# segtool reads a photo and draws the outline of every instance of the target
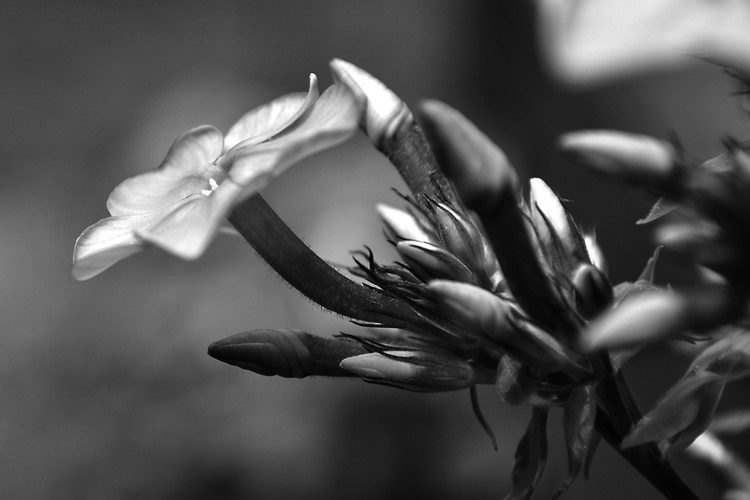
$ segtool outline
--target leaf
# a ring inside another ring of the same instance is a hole
[[[595,429],[596,405],[595,393],[593,384],[586,384],[573,390],[565,408],[563,419],[564,432],[568,459],[568,474],[565,480],[553,496],[553,500],[559,498],[569,487],[577,477],[584,466],[590,462],[589,457],[596,433]]]
[[[715,341],[697,356],[685,376],[662,397],[652,410],[641,419],[621,443],[624,448],[652,441],[659,442],[663,452],[684,449],[699,435],[708,428],[726,383],[750,375],[750,336],[747,332],[736,331]]]
[[[547,439],[546,428],[548,413],[548,408],[534,407],[529,425],[516,450],[515,457],[515,463],[512,474],[513,480],[513,489],[503,500],[526,500],[530,499],[543,473],[546,464],[547,454]]]
[[[678,208],[679,204],[661,197],[655,202],[647,216],[641,219],[637,220],[636,224],[646,224],[654,221],[666,215],[675,209]]]

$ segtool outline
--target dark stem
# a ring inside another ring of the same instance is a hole
[[[258,194],[235,207],[228,220],[268,264],[285,280],[304,295],[328,310],[359,321],[374,323],[384,322],[400,327],[398,319],[412,318],[415,314],[406,305],[378,290],[361,285],[344,276],[314,253],[278,216]]]
[[[656,452],[656,447],[652,444],[641,445],[626,449],[622,449],[618,446],[624,436],[615,431],[613,423],[605,413],[601,411],[597,413],[595,427],[602,437],[645,478],[669,500],[700,500],[698,496],[690,489],[676,473],[669,463],[659,458]]]

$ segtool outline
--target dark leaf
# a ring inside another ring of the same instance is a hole
[[[568,476],[552,498],[557,499],[565,492],[577,477],[585,464],[589,462],[588,458],[596,432],[594,427],[597,407],[593,383],[576,388],[571,394],[564,411],[563,420],[564,431],[568,460]]]
[[[534,407],[531,420],[525,434],[521,439],[515,452],[515,463],[512,474],[513,480],[513,488],[510,494],[506,496],[503,500],[527,500],[531,498],[535,489],[541,478],[546,464],[547,454],[547,439],[546,428],[548,413],[548,408]]]
[[[709,426],[715,409],[726,383],[750,375],[750,336],[745,332],[738,331],[718,339],[697,356],[686,375],[662,397],[652,410],[641,419],[621,444],[624,448],[652,441],[659,442],[663,451],[684,449],[688,445]]]

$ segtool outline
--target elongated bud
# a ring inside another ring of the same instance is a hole
[[[726,276],[735,282],[748,279],[747,258],[743,249],[727,240],[717,226],[701,222],[697,223],[674,223],[663,225],[657,229],[655,238],[660,243],[674,250],[689,256],[694,262]]]
[[[417,115],[435,154],[446,175],[454,182],[462,200],[470,208],[476,209],[494,206],[501,192],[506,189],[516,190],[518,182],[516,174],[503,151],[460,112],[440,101],[429,100],[422,103],[417,109]]]
[[[746,301],[744,292],[730,288],[718,288],[688,295],[681,295],[662,292],[645,292],[635,297],[631,297],[609,313],[591,323],[582,340],[582,349],[588,351],[604,348],[611,349],[624,348],[672,338],[688,332],[701,333],[731,322],[742,312]]]
[[[429,283],[428,290],[468,332],[477,338],[488,340],[502,350],[512,355],[521,362],[533,365],[543,371],[568,370],[579,372],[578,367],[569,359],[560,343],[548,334],[528,321],[511,303],[488,291],[473,285],[449,281],[437,280]]]
[[[399,129],[412,123],[413,117],[411,112],[403,101],[380,81],[362,69],[348,62],[338,59],[333,59],[330,64],[334,79],[344,84],[352,90],[363,112],[363,128],[374,144],[380,147],[385,141],[390,140]]]
[[[289,378],[302,378],[315,375],[330,376],[351,376],[350,372],[340,369],[339,364],[343,359],[366,352],[365,348],[357,342],[348,339],[316,337],[300,330],[272,330],[262,329],[237,334],[211,344],[208,349],[208,354],[212,357],[229,364],[267,376],[279,376]]]
[[[589,259],[591,263],[600,270],[606,272],[607,268],[606,261],[604,254],[596,239],[595,234],[586,234],[584,237],[584,242]]]
[[[572,282],[575,292],[577,311],[585,318],[591,318],[597,315],[609,306],[613,300],[613,289],[611,284],[605,275],[594,266],[590,264],[581,264],[575,271],[573,275]]]
[[[363,112],[361,125],[374,145],[389,158],[411,191],[416,195],[422,194],[440,199],[444,199],[456,207],[461,206],[453,187],[443,175],[431,149],[408,107],[398,96],[377,79],[357,66],[339,59],[334,59],[330,64],[334,79],[348,87],[355,96]]]
[[[437,246],[422,241],[400,241],[396,247],[399,254],[416,274],[425,282],[435,279],[449,279],[464,282],[475,282],[476,280],[471,270],[453,254]]]
[[[406,351],[392,350],[381,353],[372,352],[343,359],[340,366],[366,381],[399,387],[404,389],[422,392],[439,392],[463,389],[479,383],[492,383],[492,370],[479,370],[463,358],[443,353],[405,350]]]
[[[435,238],[431,235],[426,230],[413,215],[405,211],[383,204],[378,204],[376,208],[386,228],[387,236],[391,239],[397,242],[404,240],[411,240],[432,243],[436,243]]]
[[[670,191],[676,174],[674,149],[668,143],[643,135],[628,134],[616,131],[597,130],[574,132],[563,135],[559,143],[564,150],[573,154],[586,165],[627,181],[665,191]]]
[[[472,218],[467,214],[461,214],[449,206],[443,203],[436,203],[432,207],[437,232],[440,239],[446,249],[457,257],[472,270],[479,279],[482,286],[491,289],[496,285],[500,271],[496,257],[484,235]]]

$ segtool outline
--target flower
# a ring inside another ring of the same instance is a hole
[[[155,245],[183,259],[194,259],[202,255],[225,218],[238,203],[252,196],[269,183],[271,179],[304,158],[348,139],[357,129],[359,114],[354,96],[344,85],[335,84],[319,96],[316,75],[310,75],[309,92],[288,94],[248,112],[224,135],[213,126],[201,126],[188,131],[176,140],[161,165],[155,170],[127,179],[115,188],[106,203],[110,216],[87,228],[75,242],[72,273],[77,280],[85,280],[97,275],[117,262],[142,250],[149,245]]]
[[[743,0],[716,1],[708,0],[538,0],[540,43],[549,67],[560,80],[573,85],[590,85],[638,72],[682,64],[690,60],[689,56],[699,57],[736,70],[746,76],[750,76],[750,4]]]

